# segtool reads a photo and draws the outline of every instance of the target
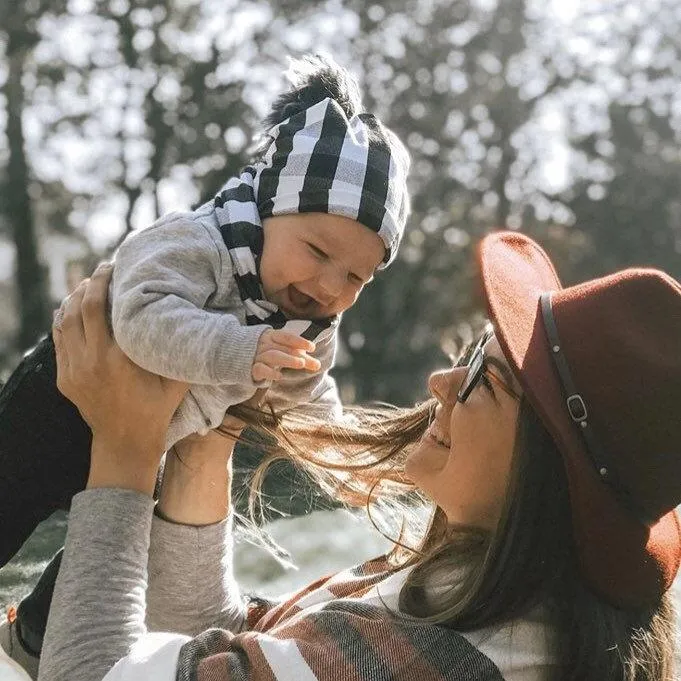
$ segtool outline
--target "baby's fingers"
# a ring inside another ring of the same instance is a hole
[[[314,352],[316,347],[314,343],[293,333],[281,330],[276,330],[271,333],[269,339],[270,341],[279,345],[292,349],[302,350],[306,352]]]
[[[281,350],[274,349],[270,349],[256,355],[256,362],[260,362],[265,364],[270,367],[278,369],[284,368],[295,369],[304,369],[306,366],[306,359],[298,353],[294,354]]]
[[[304,369],[308,371],[315,372],[321,370],[321,362],[317,359],[306,354],[301,355],[305,362]]]

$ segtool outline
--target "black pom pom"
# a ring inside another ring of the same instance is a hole
[[[287,74],[292,88],[277,97],[264,121],[266,128],[271,127],[299,112],[305,110],[327,98],[333,98],[342,108],[349,118],[363,111],[363,107],[359,87],[355,77],[329,57],[318,55],[309,55],[297,60],[292,60]]]

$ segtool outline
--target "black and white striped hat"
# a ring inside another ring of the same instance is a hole
[[[409,154],[400,140],[373,115],[362,113],[348,118],[339,104],[331,98],[327,98],[307,109],[297,113],[271,128],[268,133],[272,140],[261,161],[255,165],[254,191],[260,218],[294,213],[321,212],[353,218],[378,234],[387,248],[382,267],[386,267],[395,257],[405,226],[409,210],[409,200],[406,181],[410,163]]]

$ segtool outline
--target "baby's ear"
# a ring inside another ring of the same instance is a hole
[[[319,55],[307,55],[298,60],[291,59],[286,75],[291,83],[291,89],[279,95],[273,104],[270,111],[263,122],[268,129],[299,112],[305,110],[327,98],[332,98],[339,104],[348,118],[364,111],[358,84],[354,76],[330,57]]]

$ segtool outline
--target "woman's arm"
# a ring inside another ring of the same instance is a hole
[[[147,555],[153,506],[152,497],[131,490],[99,488],[86,490],[73,497],[63,558],[52,601],[42,650],[38,681],[100,681],[114,664],[128,653],[132,647],[146,632],[144,621]]]
[[[105,303],[111,268],[99,268],[90,281],[79,286],[65,306],[61,327],[53,329],[57,359],[57,385],[64,395],[74,402],[93,432],[88,489],[73,498],[64,554],[48,620],[39,673],[40,681],[100,681],[109,668],[130,650],[144,632],[146,572],[156,473],[163,453],[165,434],[171,417],[186,390],[186,386],[149,373],[132,363],[114,342],[106,325]]]
[[[243,629],[245,622],[245,607],[233,574],[233,546],[230,490],[232,474],[231,458],[236,440],[211,432],[205,437],[191,436],[177,444],[168,454],[156,512],[152,522],[149,562],[149,585],[147,593],[147,625],[153,631],[172,631],[194,636],[208,628],[218,626],[237,632]]]

